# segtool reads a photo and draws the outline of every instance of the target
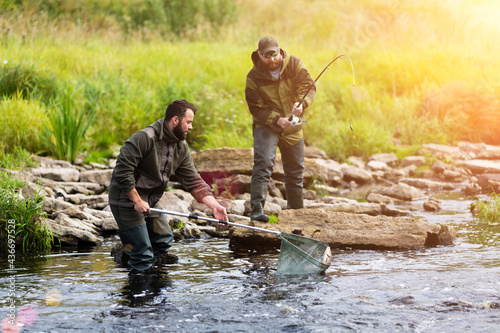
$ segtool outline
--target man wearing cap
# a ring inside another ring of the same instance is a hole
[[[303,123],[293,126],[289,119],[292,114],[298,117],[303,116],[304,110],[312,104],[316,91],[315,85],[308,93],[300,106],[299,102],[314,81],[300,59],[280,48],[276,39],[270,36],[265,36],[258,42],[258,49],[253,52],[251,56],[253,67],[247,75],[245,95],[248,106],[253,118],[254,162],[251,185],[251,218],[259,221],[268,222],[269,218],[264,213],[264,208],[269,182],[275,162],[277,148],[280,149],[284,171],[284,178],[286,190],[287,208],[292,209],[298,209],[303,208],[303,184],[304,156]]]

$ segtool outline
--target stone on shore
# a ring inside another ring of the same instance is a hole
[[[371,216],[370,215],[339,212],[328,209],[301,209],[299,210],[285,210],[280,213],[277,225],[266,224],[252,221],[253,225],[264,229],[295,234],[322,241],[336,248],[375,249],[421,249],[427,246],[450,245],[457,236],[456,231],[451,227],[427,223],[423,221],[408,217]],[[247,248],[251,246],[265,248],[266,244],[271,247],[278,247],[280,239],[271,233],[261,232],[235,227],[230,232],[231,248]]]

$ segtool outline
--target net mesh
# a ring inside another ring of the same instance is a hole
[[[330,250],[329,245],[321,241],[293,234],[285,233],[280,234],[281,240],[280,255],[278,261],[277,270],[277,274],[309,274],[320,273],[326,270],[330,264]]]

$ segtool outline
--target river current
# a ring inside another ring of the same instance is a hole
[[[467,208],[471,202],[456,195],[442,194],[439,198],[442,211],[430,214],[419,211],[411,214],[430,222],[451,225],[458,231],[459,237],[453,245],[407,251],[334,250],[332,265],[324,274],[300,276],[278,276],[276,270],[279,253],[244,255],[233,253],[229,248],[227,239],[205,239],[175,242],[172,251],[180,256],[180,262],[163,268],[159,275],[131,276],[127,269],[118,267],[110,255],[110,249],[117,240],[116,236],[107,237],[101,246],[90,249],[67,249],[49,255],[23,259],[17,254],[14,271],[10,270],[6,257],[2,254],[0,282],[0,316],[5,323],[13,311],[24,326],[17,327],[24,332],[336,332],[500,332],[500,232],[498,224],[490,225],[475,221]]]

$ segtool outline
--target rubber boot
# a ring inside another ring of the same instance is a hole
[[[118,232],[119,236],[124,247],[124,252],[129,256],[128,265],[134,270],[141,272],[148,270],[154,264],[154,258],[153,249],[150,241],[146,224],[143,224],[125,229]]]
[[[163,213],[159,217],[151,218],[146,219],[147,224],[147,228],[155,259],[158,259],[162,254],[166,254],[172,246],[174,240],[172,231],[167,218]]]
[[[303,190],[301,189],[286,189],[287,203],[287,209],[302,209],[304,205],[303,204]]]
[[[264,215],[264,210],[265,202],[267,197],[268,183],[261,183],[257,184],[253,183],[251,185],[251,197],[250,201],[251,205],[251,218],[253,219],[258,217]]]

